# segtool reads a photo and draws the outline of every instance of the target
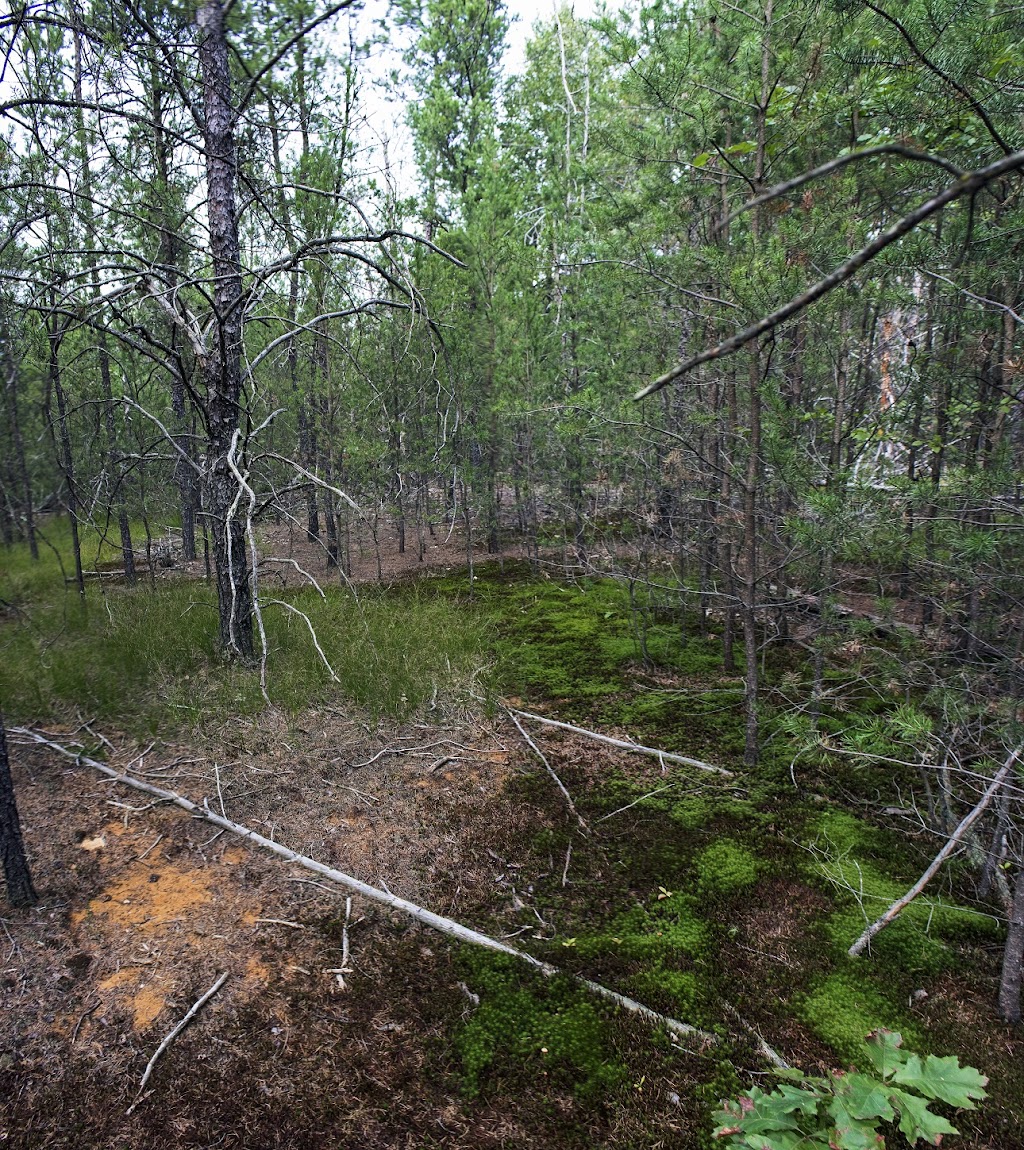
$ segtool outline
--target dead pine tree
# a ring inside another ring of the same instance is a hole
[[[37,901],[37,896],[34,888],[22,838],[12,778],[10,772],[3,714],[0,710],[0,857],[2,861],[8,901],[15,908],[28,907]]]

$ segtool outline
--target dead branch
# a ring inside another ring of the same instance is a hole
[[[635,394],[634,399],[641,400],[683,377],[699,365],[730,355],[804,310],[821,298],[850,279],[884,250],[956,200],[978,192],[992,181],[1024,167],[1024,151],[1018,151],[976,171],[966,173],[952,184],[886,229],[837,268],[772,313],[720,343],[677,365]]]
[[[533,740],[520,723],[515,712],[506,708],[507,712],[520,733],[529,746],[540,759],[548,773],[564,797],[571,813],[576,817],[582,830],[587,831],[587,824],[578,811],[570,794],[544,755]]]
[[[867,928],[848,950],[850,957],[857,957],[877,934],[887,925],[898,917],[909,903],[920,893],[965,836],[975,821],[980,817],[1002,785],[1024,750],[1024,745],[1014,750],[996,774],[976,805],[953,832],[922,876],[906,894],[896,901],[873,923]]]
[[[612,746],[632,752],[653,756],[665,761],[675,762],[727,777],[733,777],[733,772],[695,759],[615,738],[553,719],[516,709],[506,707],[510,714],[553,727],[569,731]]]
[[[726,1013],[754,1038],[761,1054],[779,1070],[789,1070],[790,1066],[764,1039],[756,1029],[749,1023],[729,1004],[723,1004]]]
[[[193,1005],[177,1025],[166,1035],[149,1061],[141,1080],[136,1098],[126,1113],[130,1115],[142,1099],[144,1090],[157,1061],[163,1053],[209,1000],[216,994],[226,981],[230,974],[226,971],[220,974],[216,981]]]
[[[529,954],[330,867],[314,859],[301,855],[174,792],[164,790],[120,772],[79,752],[72,750],[29,729],[11,727],[11,732],[31,740],[81,764],[96,770],[113,781],[155,796],[174,804],[194,817],[204,819],[217,826],[356,893],[369,900],[409,916],[418,922],[448,936],[470,944],[509,955],[548,977],[568,973]],[[662,1026],[677,1039],[709,1045],[718,1045],[718,1036],[657,1012],[639,1002],[583,977],[570,974],[571,978],[590,991],[656,1026]]]

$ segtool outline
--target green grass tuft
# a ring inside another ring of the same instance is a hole
[[[11,548],[0,573],[0,598],[9,604],[0,621],[0,695],[11,721],[48,721],[65,716],[100,718],[143,733],[217,720],[226,713],[253,714],[265,707],[257,669],[224,663],[216,649],[217,622],[215,594],[205,583],[180,580],[140,583],[136,588],[88,586],[85,600],[66,588],[56,556],[26,563],[27,548]],[[456,611],[433,596],[405,595],[397,602],[378,590],[358,597],[332,589],[324,602],[313,590],[280,593],[279,599],[307,615],[339,682],[334,682],[315,648],[305,620],[275,603],[264,606],[269,697],[275,705],[294,713],[315,702],[332,699],[350,701],[374,715],[406,717],[436,698],[452,697],[473,688],[491,661],[488,623],[474,612]]]

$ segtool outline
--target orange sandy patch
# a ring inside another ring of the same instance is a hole
[[[270,980],[270,971],[268,967],[257,959],[251,958],[246,962],[245,974],[245,978],[258,982],[263,985],[267,985]]]
[[[158,869],[140,864],[123,879],[108,888],[105,895],[89,901],[88,913],[105,916],[113,923],[150,932],[171,921],[187,918],[190,911],[210,901],[212,897],[206,877],[199,871],[186,872],[164,862]],[[85,912],[78,912],[76,922],[85,917]]]
[[[127,991],[135,1029],[142,1030],[152,1024],[166,1005],[168,988],[161,979],[143,975],[133,969],[123,968],[98,983],[98,990],[103,991]]]

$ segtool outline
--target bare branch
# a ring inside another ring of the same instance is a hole
[[[701,364],[730,355],[799,313],[849,279],[880,253],[951,203],[964,196],[974,194],[996,178],[1024,168],[1024,150],[1011,154],[990,165],[965,175],[888,228],[834,271],[775,311],[721,343],[679,364],[635,394],[634,400],[644,399],[684,376]]]
[[[907,893],[897,900],[873,923],[859,937],[848,950],[850,957],[857,957],[877,934],[898,916],[923,889],[963,839],[973,824],[985,810],[1019,759],[1024,747],[1017,747],[993,778],[990,784],[976,805],[955,829],[922,876]]]
[[[915,150],[899,144],[885,144],[843,155],[789,180],[776,185],[743,204],[718,224],[717,230],[721,231],[743,214],[798,189],[808,183],[839,170],[856,161],[889,154],[916,161],[937,165],[959,179],[964,173],[962,169],[941,157]]]
[[[733,773],[727,770],[696,759],[618,739],[566,723],[528,712],[506,707],[509,713],[546,725],[572,732],[623,750],[653,756],[665,761],[671,761],[727,777],[733,777]]]
[[[869,0],[863,0],[865,6],[896,28],[916,58],[930,71],[951,87],[966,100],[982,121],[992,138],[1007,155],[1011,154],[1012,150],[993,123],[983,107],[967,88],[937,66],[918,46],[907,28],[900,20]]]
[[[376,903],[409,916],[423,925],[464,942],[509,955],[548,977],[566,973],[527,953],[346,874],[307,856],[303,856],[278,843],[189,800],[178,793],[162,789],[122,773],[107,765],[55,742],[27,728],[11,728],[12,732],[98,771],[113,781],[172,803],[195,817],[204,819],[292,863],[303,867]],[[642,1004],[607,987],[577,975],[569,976],[595,994],[637,1015],[653,1025],[665,1027],[676,1039],[717,1046],[718,1037],[684,1022],[661,1014]]]

